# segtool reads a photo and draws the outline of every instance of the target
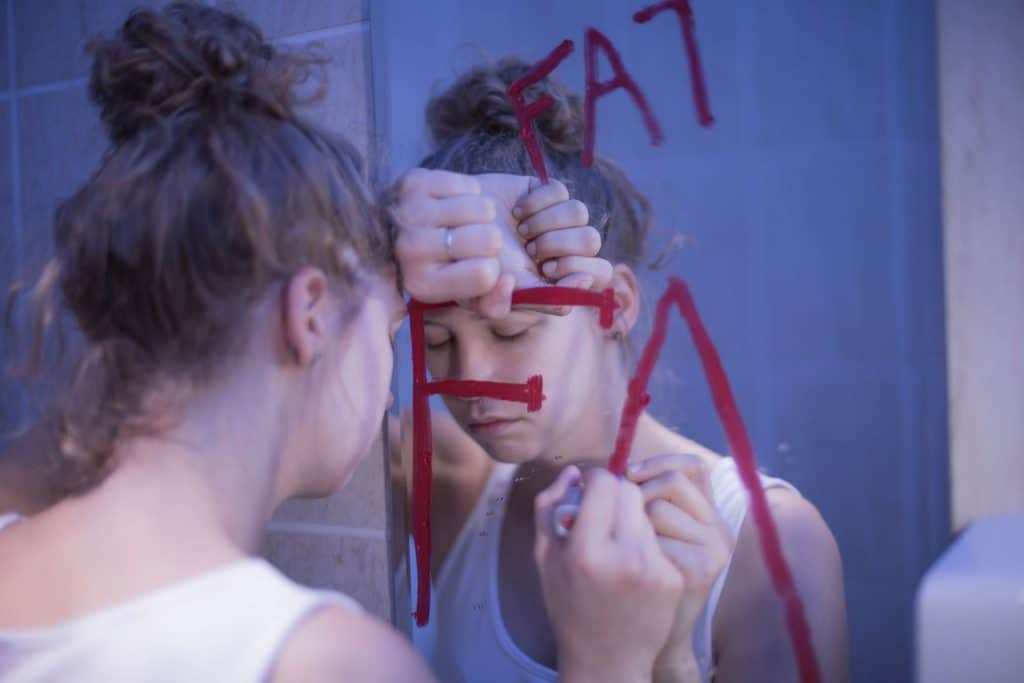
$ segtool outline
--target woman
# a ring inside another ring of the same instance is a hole
[[[484,319],[458,307],[430,311],[425,320],[428,367],[432,377],[513,382],[541,373],[547,401],[539,412],[528,414],[522,405],[486,399],[444,399],[451,417],[435,416],[433,573],[436,579],[437,646],[430,658],[443,680],[555,681],[556,649],[530,550],[534,544],[533,499],[568,462],[584,467],[605,465],[613,444],[631,370],[626,343],[639,314],[640,288],[634,271],[641,261],[649,222],[649,202],[610,160],[598,158],[590,169],[582,166],[583,118],[580,99],[551,77],[528,92],[528,100],[550,95],[555,105],[538,120],[537,130],[552,176],[562,179],[578,201],[553,208],[548,212],[573,211],[573,221],[600,227],[603,256],[615,265],[595,278],[594,287],[611,286],[618,304],[612,330],[600,329],[595,311],[580,308],[561,318],[521,309],[499,319]],[[669,429],[646,413],[640,418],[628,477],[643,489],[647,512],[664,551],[686,577],[671,636],[657,659],[656,680],[781,681],[795,679],[796,670],[781,610],[760,557],[758,542],[734,463]],[[423,165],[470,174],[523,174],[532,171],[511,106],[503,93],[529,66],[514,58],[471,70],[428,104],[427,119],[436,148]],[[847,677],[845,616],[840,559],[833,537],[815,508],[784,481],[762,478],[811,625],[818,658],[826,681]],[[563,276],[574,260],[528,250],[539,273],[554,278]],[[536,217],[510,216],[506,219],[527,239],[534,237]]]
[[[272,509],[287,497],[327,495],[342,487],[370,448],[385,410],[392,364],[389,341],[403,317],[389,233],[368,194],[359,156],[350,145],[296,115],[296,88],[319,62],[310,55],[278,52],[250,22],[199,3],[131,14],[115,38],[94,41],[90,90],[110,137],[110,148],[93,176],[56,212],[55,251],[26,303],[35,311],[36,352],[46,340],[48,324],[69,310],[84,337],[81,359],[55,410],[59,450],[76,493],[27,519],[8,514],[0,524],[0,676],[4,681],[430,681],[432,675],[403,639],[341,594],[300,588],[254,555]],[[667,635],[682,579],[658,548],[636,487],[588,474],[588,486],[602,493],[584,499],[580,522],[587,530],[574,545],[555,543],[542,532],[538,547],[560,616],[562,659],[572,680],[643,680],[652,667],[656,647]],[[499,301],[503,297],[492,205],[471,177],[419,171],[402,183],[407,229],[445,237],[432,219],[451,227],[461,254],[418,283],[428,295]],[[642,638],[608,627],[590,638],[621,638],[622,655],[606,663],[577,647],[574,636],[601,622],[633,621],[646,614]],[[588,582],[569,581],[582,548],[593,563]],[[549,506],[561,496],[575,472],[570,468],[540,502]],[[434,257],[426,251],[399,264],[414,272]],[[551,230],[579,228],[547,221]]]

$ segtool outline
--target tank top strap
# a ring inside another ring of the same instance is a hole
[[[749,510],[749,496],[740,478],[735,461],[731,458],[722,458],[712,469],[709,476],[715,505],[719,513],[730,529],[735,540],[738,536]],[[711,680],[713,673],[713,637],[712,632],[713,618],[717,608],[732,561],[731,555],[722,572],[712,587],[709,597],[699,618],[694,633],[693,650],[702,672],[702,680]],[[799,495],[799,491],[793,485],[781,479],[760,474],[761,485],[764,490],[779,488],[785,489]]]
[[[10,513],[6,514],[0,514],[0,532],[4,531],[7,528],[22,520],[22,516],[16,513]]]

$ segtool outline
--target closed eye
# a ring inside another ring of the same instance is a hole
[[[524,337],[533,327],[528,327],[512,331],[492,329],[492,333],[495,338],[501,341],[512,341]]]
[[[426,329],[425,339],[426,347],[431,350],[441,348],[449,344],[452,339],[452,335],[446,331],[436,327],[430,326]]]

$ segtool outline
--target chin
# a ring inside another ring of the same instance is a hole
[[[542,456],[541,451],[532,444],[525,443],[521,440],[515,441],[508,441],[500,440],[496,441],[474,438],[475,442],[483,448],[492,459],[500,463],[519,464],[539,460]]]

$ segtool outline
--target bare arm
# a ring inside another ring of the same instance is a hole
[[[715,649],[718,654],[715,681],[736,682],[755,680],[798,681],[797,670],[781,604],[773,589],[762,556],[753,520],[749,515],[742,526],[713,626]],[[774,488],[766,493],[780,534],[783,548],[809,621],[814,646],[823,680],[844,682],[849,679],[846,613],[841,560],[834,538],[815,507],[810,502],[789,491]]]

